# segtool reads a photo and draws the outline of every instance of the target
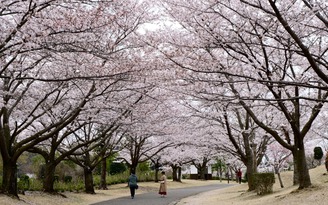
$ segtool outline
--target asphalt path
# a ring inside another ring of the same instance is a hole
[[[230,186],[237,185],[235,184],[214,184],[212,185],[200,186],[184,188],[174,189],[168,189],[168,194],[167,196],[163,198],[156,192],[152,192],[141,194],[136,194],[133,200],[131,197],[123,197],[106,201],[101,202],[93,204],[91,205],[173,205],[180,201],[182,199],[190,196],[209,191],[219,189],[226,188]]]

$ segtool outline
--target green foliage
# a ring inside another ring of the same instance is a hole
[[[17,185],[19,190],[29,190],[30,186],[30,177],[27,175],[23,175],[18,179],[18,183]]]
[[[57,179],[54,184],[54,190],[60,192],[69,191],[73,192],[73,191],[77,192],[84,191],[85,189],[84,180],[81,178],[70,178],[73,176],[65,176],[63,181],[60,181],[58,175],[56,175],[56,179]],[[27,175],[22,175],[22,177],[18,179],[18,186],[19,190],[38,191],[42,191],[43,189],[42,179],[29,178]],[[108,185],[124,183],[127,183],[128,178],[130,174],[128,170],[124,172],[119,174],[108,176],[106,179]],[[153,181],[155,177],[155,173],[153,172],[141,172],[137,171],[138,182],[151,181]],[[94,183],[97,188],[100,184],[100,176],[98,175],[94,175]],[[0,185],[1,187],[2,177],[0,174]],[[68,180],[70,179],[71,181]]]
[[[263,195],[267,194],[272,193],[273,189],[273,185],[275,182],[275,180],[274,173],[256,173],[252,175],[253,179],[254,186],[256,187],[257,194],[259,195]]]
[[[56,167],[56,173],[59,177],[59,179],[65,179],[65,176],[80,176],[79,173],[78,168],[77,170],[77,165],[73,163],[73,162],[69,160],[67,160],[60,162]]]
[[[82,191],[85,189],[84,182],[82,179],[77,179],[74,181],[73,179],[71,182],[59,181],[55,181],[54,186],[54,190],[59,192],[70,191],[72,192],[75,191],[77,192]],[[39,179],[29,178],[29,186],[25,186],[27,185],[23,183],[24,180],[19,179],[18,184],[19,191],[20,190],[39,191],[43,191],[43,187],[42,180]]]
[[[65,183],[69,183],[72,182],[72,176],[64,176],[64,181]]]
[[[42,163],[39,167],[38,176],[37,174],[38,179],[44,179],[45,173],[45,165],[43,164]]]
[[[77,192],[85,190],[84,181],[79,179],[78,180],[70,182],[66,182],[58,181],[60,182],[55,182],[54,187],[55,190],[59,192],[69,191],[71,192],[75,191]]]
[[[142,172],[146,172],[151,171],[150,167],[149,162],[142,162],[144,163],[139,163],[137,169],[137,171]]]
[[[212,166],[212,170],[218,171],[217,170],[223,169],[227,166],[226,165],[222,159],[217,158],[215,161],[215,162]]]
[[[109,185],[123,183],[127,183],[129,175],[129,170],[127,170],[124,172],[119,174],[113,175],[106,177],[106,183]],[[155,178],[155,173],[153,172],[138,172],[137,170],[136,174],[138,178],[138,182],[153,181]],[[95,186],[99,186],[100,184],[100,175],[94,175],[94,182]]]
[[[40,155],[36,154],[33,154],[31,158],[31,162],[32,162],[31,164],[33,172],[33,173],[37,173],[37,177],[40,179],[43,179],[44,177],[45,166],[45,162],[44,158]]]
[[[110,168],[112,165],[112,163],[116,163],[118,162],[114,162],[118,154],[116,153],[106,158],[106,172],[110,173]],[[102,163],[99,163],[95,169],[94,172],[94,174],[98,174],[97,175],[101,174]]]
[[[62,163],[66,165],[68,167],[75,169],[77,166],[73,161],[69,160],[64,160]]]
[[[43,187],[42,181],[38,179],[35,179],[31,178],[30,180],[30,184],[29,191],[42,191]]]
[[[54,181],[57,182],[59,182],[59,175],[55,175],[54,177]]]
[[[125,172],[127,170],[126,166],[122,163],[121,163],[114,162],[110,164],[109,173],[112,175],[119,174]]]
[[[314,159],[319,160],[321,160],[324,154],[322,148],[320,147],[315,147],[314,150]]]
[[[111,176],[106,177],[106,182],[108,185],[122,183],[127,183],[127,182],[129,175],[128,171],[125,171],[125,172],[114,175],[109,175]],[[101,185],[100,184],[100,175],[94,175],[94,184],[97,186]]]

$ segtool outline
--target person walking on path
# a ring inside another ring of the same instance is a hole
[[[135,171],[132,171],[131,174],[128,179],[128,185],[130,189],[131,198],[133,199],[135,195],[135,190],[138,189],[137,180],[137,176],[135,175]]]
[[[160,183],[159,194],[162,196],[160,197],[165,197],[167,194],[167,178],[164,171],[161,172],[162,175],[160,179]]]
[[[242,172],[240,168],[237,172],[237,176],[239,184],[241,184],[242,178]]]

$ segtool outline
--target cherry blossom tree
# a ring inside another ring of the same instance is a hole
[[[167,164],[163,160],[161,154],[171,147],[176,147],[185,142],[190,132],[182,128],[182,124],[188,121],[187,116],[183,116],[184,112],[183,107],[176,100],[178,96],[171,90],[172,80],[170,71],[160,69],[161,64],[153,61],[154,59],[159,60],[155,57],[149,64],[154,67],[152,70],[144,73],[151,78],[145,78],[144,83],[151,85],[145,88],[142,100],[133,111],[132,109],[130,115],[126,120],[122,128],[125,132],[125,139],[122,145],[123,149],[120,153],[119,158],[124,160],[131,170],[136,168],[138,163],[150,160],[154,162],[154,164]]]
[[[193,146],[189,146],[188,142],[185,141],[180,144],[176,144],[176,146],[168,148],[159,153],[159,158],[158,156],[159,161],[162,166],[163,167],[168,166],[166,167],[171,167],[172,171],[172,179],[173,181],[182,182],[182,167],[185,165],[190,165],[193,160],[195,159],[194,156],[194,151],[198,148]],[[176,137],[179,138],[181,137]]]
[[[16,169],[16,162],[18,158],[23,152],[28,150],[40,143],[56,135],[61,130],[72,122],[77,117],[80,112],[82,107],[88,102],[88,98],[94,90],[94,87],[92,86],[84,99],[79,102],[70,102],[73,107],[69,107],[62,111],[61,116],[54,121],[48,120],[47,117],[47,113],[51,112],[51,109],[36,109],[41,105],[47,108],[52,107],[54,109],[56,106],[54,102],[51,98],[56,98],[56,94],[58,93],[58,88],[54,88],[52,94],[51,92],[46,94],[43,99],[35,96],[33,105],[30,99],[26,99],[30,105],[26,105],[31,108],[30,112],[25,117],[23,114],[21,118],[17,118],[22,110],[12,110],[12,108],[21,108],[16,104],[11,104],[7,103],[8,107],[12,105],[8,110],[4,108],[2,113],[3,119],[3,136],[1,145],[4,166],[3,167],[3,187],[4,192],[13,195],[17,196],[16,179],[15,175]],[[9,121],[16,118],[16,123],[10,127]],[[24,97],[23,99],[16,99],[19,101],[25,101]],[[16,141],[11,143],[10,139]],[[41,94],[40,90],[38,94]]]
[[[194,165],[197,169],[201,180],[207,179],[207,171],[208,167],[215,157],[218,156],[219,151],[218,146],[219,143],[218,138],[220,137],[215,137],[214,131],[214,127],[205,119],[198,116],[191,112],[190,111],[188,122],[183,125],[182,126],[189,130],[188,135],[181,144],[179,150],[183,150],[182,152],[176,154],[181,157],[176,160],[171,162],[172,165],[180,167],[184,164],[188,163]],[[181,164],[176,164],[177,161]]]
[[[189,97],[192,93],[193,98],[190,103],[186,103],[186,105],[190,110],[191,115],[195,118],[199,118],[193,130],[203,137],[198,137],[192,140],[197,143],[203,144],[207,143],[207,149],[217,150],[217,152],[226,152],[240,160],[247,168],[247,175],[250,176],[257,171],[257,167],[261,162],[270,139],[262,129],[254,122],[243,108],[233,103],[226,103],[223,101],[219,103],[216,97],[215,89],[205,90],[204,87],[199,88],[197,87],[191,86],[188,91]],[[252,190],[255,188],[250,178],[248,179],[249,189]],[[236,172],[240,166],[235,169]],[[204,130],[202,134],[200,130]]]
[[[136,136],[125,135],[125,140],[123,143],[125,148],[121,151],[120,156],[118,159],[123,159],[128,166],[131,172],[132,170],[136,170],[138,164],[143,162],[155,160],[153,161],[157,162],[156,158],[160,152],[168,148],[173,146],[174,144],[173,142],[160,140],[158,136],[155,137],[151,135],[152,136],[142,135],[141,136],[135,135]],[[160,160],[160,158],[157,159]],[[158,161],[157,164],[159,163]]]
[[[299,183],[299,188],[304,188],[310,186],[311,182],[306,164],[304,144],[305,136],[313,136],[314,122],[323,108],[327,98],[326,87],[326,80],[324,74],[327,67],[326,56],[326,26],[324,16],[327,5],[324,1],[318,1],[314,3],[307,1],[291,1],[281,6],[278,2],[269,0],[264,2],[252,1],[197,1],[189,2],[169,0],[162,2],[171,18],[180,25],[180,34],[174,33],[165,39],[170,42],[170,49],[160,49],[164,54],[175,66],[184,69],[185,78],[193,79],[201,88],[207,82],[209,90],[217,86],[222,86],[223,91],[215,95],[222,100],[231,100],[243,107],[256,124],[276,139],[283,146],[293,152],[295,166],[294,183]],[[277,124],[267,124],[266,112],[260,113],[255,109],[259,107],[266,107],[274,117],[270,117]],[[288,125],[287,131],[293,135],[293,139],[287,138],[279,132],[281,125]],[[164,45],[164,40],[160,41]]]
[[[85,191],[86,193],[95,194],[94,187],[92,171],[99,165],[102,160],[117,153],[119,150],[116,149],[119,145],[121,141],[122,137],[116,130],[119,128],[116,125],[103,128],[104,127],[99,127],[95,124],[91,124],[86,126],[79,132],[75,133],[75,137],[80,141],[85,141],[90,142],[94,141],[97,143],[85,143],[83,147],[72,154],[66,157],[71,160],[78,165],[83,168],[84,172]],[[92,139],[98,140],[96,141]]]
[[[83,144],[81,143],[76,144],[70,148],[70,150],[58,152],[59,147],[61,147],[63,142],[70,135],[81,128],[77,127],[71,130],[69,127],[65,127],[66,131],[62,131],[54,134],[51,138],[29,149],[28,151],[33,153],[37,153],[41,155],[44,159],[45,163],[44,169],[43,190],[49,193],[54,193],[55,191],[53,187],[55,179],[55,171],[58,164],[65,160],[67,156],[74,153],[78,149],[85,145],[85,143],[92,143],[88,141]],[[85,125],[81,125],[82,128]]]
[[[57,135],[79,115],[82,109],[92,107],[90,100],[97,96],[106,93],[107,89],[98,90],[98,84],[94,81],[109,79],[115,81],[127,80],[126,74],[131,72],[135,64],[133,56],[140,56],[140,52],[135,48],[140,47],[134,33],[145,20],[145,12],[148,8],[145,2],[119,1],[66,1],[56,0],[14,1],[1,1],[0,19],[1,23],[0,46],[1,107],[0,116],[1,120],[0,133],[0,149],[4,165],[2,191],[7,194],[17,196],[17,185],[15,176],[17,159],[22,153],[47,140]],[[130,41],[125,40],[131,35]],[[110,87],[110,81],[105,85]]]
[[[237,109],[234,111],[239,127],[233,126],[232,128],[234,120],[228,119],[232,117],[232,112],[224,114],[224,124],[227,130],[227,134],[230,140],[233,145],[233,149],[230,147],[223,144],[222,149],[234,156],[238,156],[239,160],[243,162],[247,169],[247,176],[251,176],[253,174],[257,172],[257,167],[261,162],[270,140],[271,138],[261,132],[254,122],[251,119],[247,113],[245,115],[244,120],[241,113]],[[254,190],[255,188],[251,177],[249,177],[248,182],[249,190]],[[236,134],[237,129],[240,133]],[[238,169],[234,170],[237,171]]]

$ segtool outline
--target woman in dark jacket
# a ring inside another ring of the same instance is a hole
[[[135,190],[138,189],[137,180],[137,176],[135,175],[135,171],[132,171],[131,174],[128,179],[128,185],[130,189],[131,197],[133,199],[135,195]]]

